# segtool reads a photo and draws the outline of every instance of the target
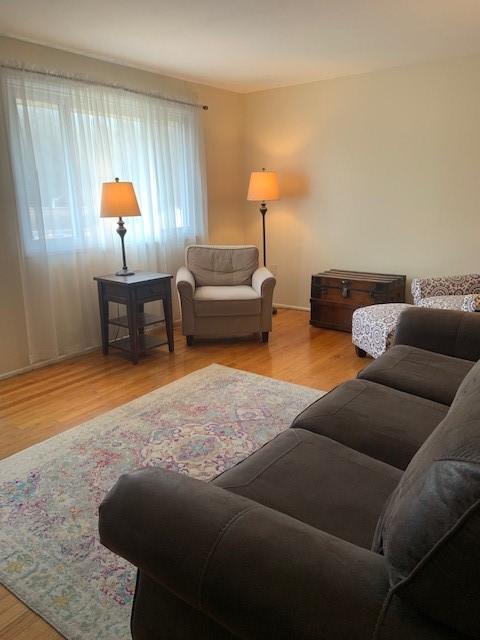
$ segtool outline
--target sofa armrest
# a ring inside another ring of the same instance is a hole
[[[100,534],[102,543],[137,566],[151,578],[181,599],[212,618],[236,636],[243,638],[311,639],[320,638],[358,640],[371,637],[389,587],[386,565],[382,556],[348,543],[285,515],[223,489],[182,475],[156,468],[143,470],[122,476],[100,506]]]
[[[413,307],[403,311],[400,317],[395,336],[395,344],[404,344],[439,353],[446,355],[473,361],[480,359],[480,314],[446,310]]]
[[[176,285],[180,295],[184,294],[188,297],[193,297],[195,289],[195,280],[193,274],[187,267],[183,266],[178,269],[176,277]]]

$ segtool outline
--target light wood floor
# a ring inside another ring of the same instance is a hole
[[[326,390],[355,375],[367,362],[355,356],[349,334],[310,327],[307,312],[280,309],[273,320],[274,326],[268,346],[251,339],[215,342],[198,342],[192,347],[187,347],[177,328],[175,352],[171,354],[162,349],[157,350],[135,366],[116,352],[106,357],[99,352],[94,352],[0,382],[0,454],[2,458],[94,417],[211,363],[217,363],[283,380]],[[6,590],[0,589],[0,639],[5,640],[50,640],[62,638],[59,634]]]

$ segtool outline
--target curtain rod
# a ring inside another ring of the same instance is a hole
[[[122,85],[91,80],[78,76],[63,74],[56,72],[42,71],[20,65],[6,64],[0,64],[0,68],[18,71],[23,71],[40,75],[64,79],[80,82],[97,86],[100,86],[117,89],[130,93],[159,99],[165,101],[208,110],[208,105],[190,102],[179,99],[164,96],[148,92],[139,91]]]

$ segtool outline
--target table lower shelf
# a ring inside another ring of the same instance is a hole
[[[165,320],[159,316],[152,314],[142,312],[138,312],[136,317],[137,323],[137,327],[141,328],[144,327],[159,324],[164,324]],[[109,324],[128,328],[128,318],[125,314],[124,316],[118,316],[114,318],[109,318],[108,322]]]
[[[148,335],[138,335],[138,343],[140,352],[144,352],[150,349],[168,344],[168,341],[163,337]],[[131,353],[131,341],[129,336],[109,343],[109,347],[120,349],[120,350]]]

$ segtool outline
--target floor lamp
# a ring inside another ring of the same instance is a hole
[[[255,171],[251,172],[247,198],[248,201],[253,201],[260,202],[260,212],[262,216],[263,244],[263,262],[265,267],[267,266],[266,249],[265,216],[267,212],[266,201],[279,200],[279,192],[277,176],[275,172],[271,171],[266,171],[264,168],[260,171]]]
[[[252,201],[260,202],[260,212],[262,216],[263,246],[263,262],[265,267],[267,267],[266,248],[266,240],[265,217],[267,210],[266,202],[279,199],[279,193],[278,182],[276,173],[272,171],[266,171],[264,167],[261,171],[257,171],[251,172],[247,197],[247,200]],[[273,315],[277,313],[277,309],[273,306],[272,311]]]

